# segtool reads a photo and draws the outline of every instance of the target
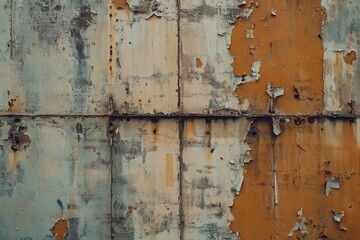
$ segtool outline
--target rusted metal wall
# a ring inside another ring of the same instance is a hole
[[[87,0],[3,0],[0,6],[0,239],[184,239],[358,239],[360,224],[360,182],[359,64],[360,0],[332,0],[229,0],[225,1],[209,0]]]

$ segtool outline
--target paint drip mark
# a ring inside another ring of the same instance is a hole
[[[56,240],[64,240],[64,238],[68,233],[69,230],[68,223],[65,219],[59,219],[54,225],[51,229],[51,231]]]

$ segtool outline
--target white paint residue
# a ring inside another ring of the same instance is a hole
[[[331,189],[340,189],[340,181],[339,177],[333,176],[331,176],[326,183],[325,190],[325,195],[328,196],[329,196]]]
[[[302,208],[297,212],[298,218],[298,220],[294,226],[289,233],[288,236],[293,236],[296,231],[300,231],[303,234],[307,234],[307,221],[305,217],[303,216],[303,212]]]

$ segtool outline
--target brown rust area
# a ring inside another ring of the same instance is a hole
[[[166,168],[165,179],[166,177],[165,182],[167,187],[173,187],[174,185],[175,180],[174,177],[174,162],[173,155],[171,154],[166,154],[165,163]]]
[[[286,124],[283,132],[275,139],[275,157],[279,194],[279,204],[276,208],[276,225],[278,239],[285,239],[297,221],[297,212],[301,207],[308,222],[307,226],[308,230],[307,239],[324,239],[318,237],[325,236],[329,239],[357,239],[358,234],[360,214],[357,210],[360,206],[358,182],[360,181],[358,172],[360,165],[358,160],[359,152],[355,138],[356,124],[349,121],[338,120],[334,121],[327,120],[323,122],[314,121],[314,123],[304,122],[297,124],[293,121]],[[331,189],[329,196],[325,196],[325,183],[329,176],[335,176],[340,178],[340,189]],[[332,210],[345,212],[345,216],[341,221],[341,226],[348,228],[347,232],[340,230],[338,225],[333,219]],[[302,235],[298,230],[291,239],[303,239]]]
[[[268,97],[265,91],[266,85],[270,82],[285,89],[285,95],[280,98],[276,104],[277,108],[287,113],[313,113],[321,111],[323,95],[322,91],[323,87],[322,75],[323,71],[323,48],[321,36],[321,22],[325,17],[320,5],[320,0],[312,1],[298,1],[276,0],[266,1],[262,0],[254,10],[249,20],[240,19],[236,22],[232,32],[230,50],[234,58],[233,69],[235,75],[240,75],[246,73],[251,73],[251,65],[254,60],[261,60],[260,79],[256,83],[239,85],[236,92],[240,99],[248,99],[253,112],[265,112],[268,108]],[[246,30],[254,26],[254,39],[246,39]],[[301,99],[294,99],[292,92],[295,85],[299,91]],[[277,10],[276,16],[271,16],[271,10]]]
[[[112,6],[116,9],[130,10],[130,8],[127,2],[127,0],[113,0],[112,2]]]
[[[201,68],[203,64],[200,58],[196,58],[195,60],[195,64],[196,68]]]
[[[346,64],[352,65],[353,61],[356,59],[357,59],[357,55],[355,51],[352,50],[352,51],[344,55],[344,60]]]
[[[246,141],[252,149],[251,154],[254,160],[244,166],[244,180],[240,194],[235,197],[234,204],[231,211],[234,216],[234,219],[230,226],[231,230],[234,232],[239,232],[241,239],[274,239],[275,219],[273,213],[273,208],[272,199],[273,195],[272,184],[272,166],[271,127],[270,122],[264,121],[255,121],[252,125],[247,138]]]
[[[132,213],[135,208],[134,206],[129,205],[128,208],[128,213]]]
[[[56,240],[64,240],[65,236],[67,235],[69,230],[68,223],[65,219],[59,219],[54,225],[51,229],[51,231]]]

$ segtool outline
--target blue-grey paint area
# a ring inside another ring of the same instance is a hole
[[[110,154],[107,127],[102,119],[60,118],[33,119],[29,118],[1,118],[0,160],[0,239],[53,239],[51,228],[60,219],[66,219],[70,231],[65,239],[108,239],[110,235],[109,219],[110,219]],[[21,122],[21,127],[19,131],[13,131],[14,138],[9,137],[15,123]],[[17,150],[11,149],[14,141],[23,147]],[[30,139],[24,149],[22,134]]]
[[[322,0],[322,5],[326,12],[327,17],[324,23],[323,28],[324,56],[324,94],[325,111],[335,113],[358,113],[360,109],[360,83],[358,80],[360,77],[360,62],[359,58],[360,50],[360,1],[334,0]],[[357,57],[350,63],[346,63],[344,57],[353,51],[356,53]]]
[[[178,125],[177,121],[171,120],[161,120],[157,122],[153,122],[149,120],[134,120],[130,121],[115,121],[113,124],[114,128],[113,143],[113,223],[114,239],[124,240],[145,239],[179,239],[180,235],[180,221],[179,206],[180,195],[179,172],[179,152],[180,146]]]
[[[233,218],[230,208],[233,204],[234,195],[239,194],[243,179],[243,165],[251,160],[250,150],[252,150],[245,141],[251,122],[247,119],[208,121],[201,119],[190,121],[186,121],[184,125],[183,151],[182,151],[184,166],[183,181],[182,188],[183,193],[184,225],[184,239],[214,239],[218,240],[233,239],[239,239],[238,235],[229,230],[229,225]]]
[[[0,30],[1,34],[0,47],[0,77],[1,81],[0,98],[0,113],[41,114],[102,114],[107,112],[107,90],[108,68],[107,64],[108,58],[108,2],[93,0],[89,1],[71,0],[62,1],[56,0],[36,0],[32,1],[16,0],[9,0],[0,2]]]

